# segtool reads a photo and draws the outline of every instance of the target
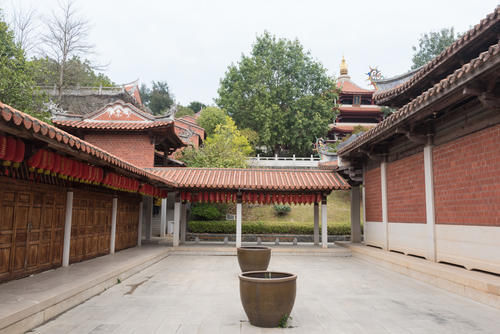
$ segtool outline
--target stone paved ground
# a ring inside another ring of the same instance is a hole
[[[198,333],[272,333],[276,332],[301,333],[478,333],[500,333],[500,310],[486,306],[354,258],[291,256],[280,255],[272,257],[270,269],[298,273],[297,296],[289,329],[259,329],[249,324],[239,300],[238,265],[235,256],[208,256],[174,255],[165,259],[49,322],[32,331],[38,333]]]

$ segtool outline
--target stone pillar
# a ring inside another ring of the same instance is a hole
[[[185,243],[186,242],[187,224],[187,205],[186,201],[183,201],[181,205],[181,209],[180,226],[180,241],[181,243]]]
[[[73,191],[68,191],[67,194],[65,220],[64,234],[63,247],[62,266],[65,267],[69,266],[70,251],[71,231],[72,220],[73,202]]]
[[[236,247],[241,247],[242,241],[242,195],[238,193],[237,197],[236,212]]]
[[[146,240],[150,241],[151,239],[152,241],[152,220],[153,202],[153,198],[148,196],[143,196],[143,204],[144,202],[143,211],[143,222],[146,226]]]
[[[383,249],[389,250],[389,244],[388,221],[388,214],[387,191],[387,165],[386,161],[381,163],[381,182],[382,214],[382,218],[384,238],[384,245]]]
[[[327,199],[325,195],[323,195],[321,207],[322,228],[322,248],[328,248],[328,240],[327,219]]]
[[[426,211],[426,226],[428,234],[428,254],[427,259],[436,262],[436,247],[435,224],[435,205],[434,196],[433,173],[433,158],[432,153],[433,147],[429,142],[424,148],[424,163],[425,185]]]
[[[315,202],[314,205],[314,235],[313,239],[314,241],[314,245],[319,245],[319,203]]]
[[[162,198],[161,201],[161,207],[160,226],[160,237],[164,238],[166,236],[167,218],[167,200],[166,198]]]
[[[351,220],[351,243],[361,243],[361,235],[360,212],[360,186],[351,186],[351,214],[350,212]]]
[[[173,242],[173,246],[175,247],[179,246],[179,240],[180,226],[181,206],[180,194],[178,193],[177,192],[174,207],[174,221]]]
[[[139,212],[138,231],[138,235],[137,246],[142,246],[142,233],[143,215],[143,201],[141,201],[139,205]]]
[[[115,252],[116,229],[117,217],[117,199],[116,195],[113,199],[112,204],[112,211],[111,226],[110,247],[110,254],[114,254]]]

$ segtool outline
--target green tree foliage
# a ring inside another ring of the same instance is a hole
[[[237,128],[233,120],[228,116],[226,116],[226,123],[217,125],[213,134],[207,138],[203,146],[199,149],[189,148],[183,150],[179,159],[183,161],[190,167],[195,167],[242,168],[246,167],[246,157],[254,152],[248,142],[247,138],[243,136]]]
[[[228,120],[227,113],[223,110],[219,108],[215,107],[207,107],[202,110],[200,115],[197,121],[198,125],[204,128],[207,136],[213,135],[218,125],[222,124],[222,125],[226,124],[227,120]]]
[[[245,128],[245,129],[240,130],[240,133],[247,138],[247,139],[252,147],[254,147],[257,145],[258,145],[259,140],[259,136],[257,132],[249,128]]]
[[[240,128],[250,128],[259,134],[259,144],[265,145],[276,154],[284,150],[303,155],[310,154],[312,150],[312,144],[316,138],[326,135],[329,123],[334,119],[333,103],[337,95],[337,90],[334,80],[327,75],[326,70],[321,64],[313,59],[309,52],[305,52],[298,40],[279,39],[267,32],[258,37],[249,56],[243,55],[239,62],[230,66],[220,84],[217,104],[228,112]]]
[[[206,105],[202,103],[197,101],[193,101],[192,103],[191,101],[187,107],[194,111],[196,113],[200,111],[204,108],[206,108]]]
[[[176,118],[180,118],[180,117],[188,115],[191,116],[195,113],[191,108],[180,105],[177,106],[178,109],[175,115]]]
[[[76,56],[74,56],[66,62],[63,81],[63,87],[73,87],[77,86],[86,87],[109,87],[114,85],[110,78],[102,73],[97,73],[88,59],[83,60]],[[59,63],[48,57],[41,58],[35,58],[31,61],[34,71],[34,79],[37,85],[46,86],[50,86],[57,85],[59,80]]]
[[[415,69],[419,67],[424,65],[438,55],[449,46],[453,43],[458,36],[455,36],[454,28],[452,27],[450,28],[444,28],[437,32],[431,32],[423,34],[420,38],[418,48],[415,46],[412,47],[413,51],[415,52],[412,59],[413,64],[411,69]]]
[[[43,98],[37,89],[33,77],[33,69],[30,63],[26,60],[24,51],[19,45],[15,43],[13,33],[0,16],[0,101],[45,121],[50,121],[49,113],[39,112]]]
[[[158,115],[166,113],[174,103],[174,98],[172,94],[169,89],[168,85],[166,81],[153,81],[151,90],[144,84],[141,85],[140,90],[141,98],[145,106],[149,107],[154,115]]]

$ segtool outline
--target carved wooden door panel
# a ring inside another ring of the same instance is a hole
[[[139,210],[139,205],[140,199],[133,197],[124,197],[118,199],[118,206],[117,223],[116,250],[119,250],[135,246],[137,245]]]
[[[2,193],[0,197],[0,281],[7,280],[20,277],[61,265],[61,257],[63,242],[64,216],[65,205],[64,192],[57,188],[11,180],[0,180],[0,187],[2,187]]]

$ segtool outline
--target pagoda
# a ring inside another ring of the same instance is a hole
[[[343,56],[340,66],[340,75],[337,81],[337,85],[340,91],[339,98],[338,114],[333,124],[330,124],[330,128],[328,134],[328,141],[338,141],[352,133],[355,127],[360,126],[364,128],[369,129],[373,127],[383,119],[383,115],[380,107],[375,105],[373,99],[374,90],[365,89],[360,87],[353,82],[348,74],[348,70],[346,62]]]

